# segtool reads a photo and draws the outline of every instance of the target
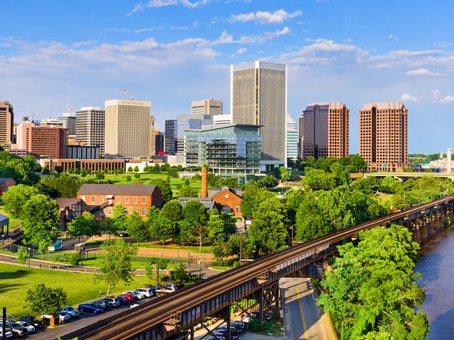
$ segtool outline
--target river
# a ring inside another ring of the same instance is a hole
[[[450,340],[454,339],[454,227],[451,227],[451,231],[440,235],[436,239],[431,241],[422,247],[421,252],[421,256],[416,265],[416,270],[423,275],[422,280],[417,282],[425,288],[426,298],[423,308],[423,312],[427,314],[430,320],[430,333],[427,339],[434,340]]]

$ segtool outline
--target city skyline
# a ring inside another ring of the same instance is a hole
[[[450,132],[451,112],[454,108],[454,86],[452,61],[454,57],[452,31],[449,14],[454,4],[440,0],[427,3],[406,0],[395,3],[376,3],[360,4],[352,0],[315,0],[302,3],[286,1],[154,0],[145,2],[133,1],[114,3],[79,1],[60,2],[53,0],[43,2],[6,0],[1,3],[5,14],[0,37],[0,74],[3,80],[0,84],[0,101],[6,100],[13,104],[16,124],[25,116],[39,120],[89,106],[104,107],[104,100],[134,98],[153,102],[152,115],[156,117],[156,126],[163,130],[165,120],[190,113],[192,101],[208,98],[224,101],[224,113],[230,113],[230,65],[257,60],[288,65],[288,111],[295,121],[309,103],[341,101],[350,108],[350,153],[359,153],[359,111],[365,103],[400,101],[407,107],[409,131],[408,152],[442,153],[451,145]]]

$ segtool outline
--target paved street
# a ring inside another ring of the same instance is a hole
[[[326,317],[321,310],[316,304],[315,300],[314,291],[308,278],[284,278],[280,280],[280,287],[284,293],[285,305],[285,326],[287,339],[312,339],[329,340],[333,339],[332,335],[329,331],[328,325],[326,321]]]

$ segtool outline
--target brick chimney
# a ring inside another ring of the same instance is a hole
[[[205,198],[209,197],[208,196],[208,168],[205,166],[203,166],[201,170],[202,171],[202,175],[201,190],[200,197]]]

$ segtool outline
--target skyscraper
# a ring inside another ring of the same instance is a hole
[[[80,110],[76,111],[76,122],[75,126],[76,134],[76,141],[84,146],[99,146],[99,152],[102,157],[105,152],[105,111],[100,107],[82,107]]]
[[[365,104],[359,112],[359,155],[367,162],[369,170],[387,170],[392,171],[411,166],[408,162],[408,111],[403,103],[397,102],[386,102],[382,103],[373,103]]]
[[[286,124],[287,102],[287,65],[256,61],[231,66],[231,100],[232,124],[247,124],[260,126],[260,134],[262,138],[261,145],[261,171],[271,171],[275,168],[286,164]]]
[[[218,115],[222,115],[223,113],[223,103],[224,102],[211,99],[207,99],[203,100],[193,101],[191,104],[191,114],[203,114]]]
[[[317,159],[322,158],[333,157],[340,158],[349,156],[349,110],[346,105],[340,102],[330,102],[328,103],[317,103],[308,105],[303,112],[303,119],[300,120],[303,124],[301,143],[302,157],[305,158],[311,156]]]
[[[0,146],[9,146],[16,141],[13,140],[14,117],[13,106],[10,102],[6,101],[2,101],[4,102],[0,102]]]
[[[127,100],[107,100],[105,103],[105,153],[106,157],[115,158],[134,158],[147,157],[148,159],[149,154],[151,101],[139,101],[132,99]]]
[[[296,121],[292,119],[291,115],[287,112],[287,134],[286,143],[287,155],[287,159],[292,159],[290,160],[296,161],[298,157],[298,133]]]

